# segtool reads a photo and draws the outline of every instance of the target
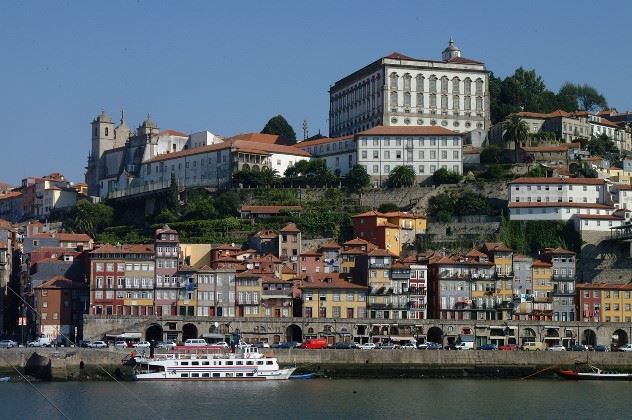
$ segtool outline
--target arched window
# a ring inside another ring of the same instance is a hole
[[[454,77],[452,80],[452,93],[457,94],[460,92],[460,81],[458,77]]]
[[[404,92],[404,107],[410,107],[411,105],[411,96],[410,92]]]
[[[464,92],[466,95],[470,95],[471,93],[471,79],[467,78],[464,81]]]
[[[390,94],[390,101],[391,107],[397,107],[398,105],[398,94],[396,91],[392,91]]]
[[[393,90],[397,90],[398,88],[398,75],[395,73],[391,73],[390,78],[390,88]]]
[[[483,82],[481,79],[477,79],[476,82],[476,94],[478,95],[482,95],[483,91]]]
[[[453,95],[453,99],[452,108],[455,110],[459,110],[460,108],[460,104],[459,95]]]
[[[412,78],[410,74],[406,73],[403,77],[403,89],[406,90],[410,90],[411,88],[411,80]]]
[[[442,95],[441,98],[441,108],[443,109],[447,109],[448,107],[448,96],[446,95]]]
[[[424,97],[423,93],[417,93],[416,102],[417,109],[418,108],[423,108],[424,106]]]
[[[443,92],[447,92],[448,90],[448,78],[445,76],[444,75],[441,79],[441,91]]]
[[[432,93],[436,93],[436,83],[437,79],[436,76],[432,75],[431,75],[429,79],[429,91]]]
[[[420,74],[416,76],[416,91],[419,92],[423,92],[424,88],[424,76]]]

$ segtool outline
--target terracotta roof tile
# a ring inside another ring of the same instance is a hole
[[[300,230],[295,223],[289,223],[284,226],[284,227],[280,229],[280,232],[296,233],[300,232]]]
[[[160,131],[158,135],[161,136],[172,136],[185,137],[189,137],[189,135],[179,131],[171,129]]]
[[[114,245],[108,244],[104,244],[99,246],[90,252],[91,255],[102,254],[154,254],[154,245],[136,244]]]
[[[301,289],[362,289],[367,290],[367,287],[346,281],[341,277],[341,273],[314,273],[303,278]]]

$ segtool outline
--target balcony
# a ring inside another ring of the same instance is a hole
[[[387,268],[391,265],[383,263],[369,263],[369,268],[372,269],[382,269]]]

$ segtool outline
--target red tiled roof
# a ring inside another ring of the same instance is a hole
[[[460,136],[460,134],[445,128],[437,126],[412,126],[408,127],[404,126],[376,126],[367,130],[357,133],[356,136],[385,135],[455,135]]]
[[[605,204],[589,203],[563,202],[510,202],[508,205],[509,208],[552,208],[556,207],[565,208],[580,208],[603,209],[608,210],[614,207]]]
[[[276,238],[278,237],[277,233],[272,230],[264,230],[257,232],[252,236],[258,237],[264,239],[271,239]]]
[[[405,55],[398,52],[393,52],[383,58],[402,60],[411,60],[416,61],[417,59]]]
[[[354,140],[354,135],[349,135],[341,137],[333,138],[329,138],[327,137],[315,140],[305,141],[296,144],[295,146],[303,149],[308,147],[317,145],[337,142],[341,141]]]
[[[73,283],[70,279],[60,275],[51,278],[45,282],[38,286],[34,287],[36,289],[41,289],[62,288],[75,288],[82,287],[82,285]]]
[[[3,241],[0,241],[0,249],[8,249],[8,247],[7,242]]]
[[[532,268],[551,268],[552,266],[551,264],[541,260],[535,259],[532,263]]]
[[[631,191],[632,189],[632,185],[628,184],[618,184],[616,183],[612,185],[619,191]]]
[[[281,230],[280,228],[280,232],[296,233],[300,231],[295,223],[287,223]]]
[[[89,242],[93,239],[89,235],[85,234],[67,233],[63,233],[57,232],[55,233],[38,233],[31,236],[31,238],[41,238],[41,239],[45,238],[58,239],[65,242]]]
[[[555,248],[546,248],[544,249],[544,253],[545,255],[558,254],[575,255],[575,252],[567,250],[563,248],[559,247]]]
[[[542,177],[519,177],[510,182],[510,184],[555,184],[588,185],[601,185],[605,184],[605,180],[596,178],[564,178]]]
[[[189,135],[179,131],[171,129],[169,129],[159,132],[159,137],[160,135],[169,136],[174,136],[185,137],[189,137]]]
[[[610,290],[628,290],[632,289],[632,284],[629,283],[625,284],[620,284],[598,283],[576,283],[576,289],[587,289]]]
[[[341,277],[341,273],[313,273],[305,277],[300,288],[303,289],[367,289],[367,287],[346,281]],[[308,276],[310,280],[308,281]]]
[[[99,246],[90,252],[91,255],[100,254],[154,254],[154,245],[138,244],[132,244],[118,245],[104,244]]]
[[[483,247],[489,251],[495,251],[508,252],[513,251],[511,248],[507,247],[504,243],[500,243],[486,242]]]
[[[252,132],[253,133],[244,133],[238,134],[229,138],[229,139],[240,140],[245,140],[251,142],[271,144],[290,145],[290,143],[287,139],[282,136],[273,134],[268,134]]]
[[[479,258],[481,257],[488,258],[488,256],[482,252],[478,250],[473,248],[469,252],[464,255],[467,257],[475,257]]]
[[[453,57],[448,60],[445,62],[456,64],[485,64],[482,62],[478,61],[471,59],[470,59],[463,57]]]
[[[0,200],[12,199],[15,198],[19,197],[23,195],[21,192],[13,191],[11,191],[4,194],[0,195]]]
[[[371,256],[378,256],[392,257],[396,256],[387,250],[378,248],[368,252],[368,255]]]

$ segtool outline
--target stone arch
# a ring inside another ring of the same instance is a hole
[[[313,327],[309,327],[307,331],[308,334],[314,334],[314,329]]]
[[[434,342],[443,345],[443,333],[442,329],[436,326],[429,328],[427,335],[427,341],[430,342]]]
[[[182,341],[186,341],[188,339],[194,338],[198,338],[198,331],[197,327],[193,324],[192,323],[188,323],[183,325],[182,330]]]
[[[256,172],[260,172],[260,169],[258,165],[254,164],[253,163],[251,170],[251,171]]]
[[[591,329],[585,329],[582,334],[581,343],[585,345],[587,345],[593,347],[598,344],[597,343],[597,337],[595,332]]]
[[[522,344],[529,342],[536,342],[537,340],[537,335],[534,329],[530,328],[525,328],[522,334]]]
[[[219,329],[218,326],[212,325],[209,328],[209,334],[215,334],[219,333]]]
[[[612,337],[612,343],[613,347],[617,348],[625,345],[628,344],[628,335],[625,330],[621,329],[618,329],[613,332]]]
[[[395,336],[399,335],[399,327],[397,326],[391,326],[389,332],[390,335],[395,335]]]
[[[292,324],[287,327],[286,332],[286,341],[289,342],[293,341],[298,342],[302,342],[303,340],[303,335],[301,327],[295,324]]]
[[[250,169],[250,165],[246,164],[243,164],[241,168],[242,171],[249,171]]]
[[[146,329],[145,336],[146,341],[151,342],[152,340],[156,342],[164,340],[163,339],[163,329],[161,325],[155,323],[153,324],[152,324]]]

